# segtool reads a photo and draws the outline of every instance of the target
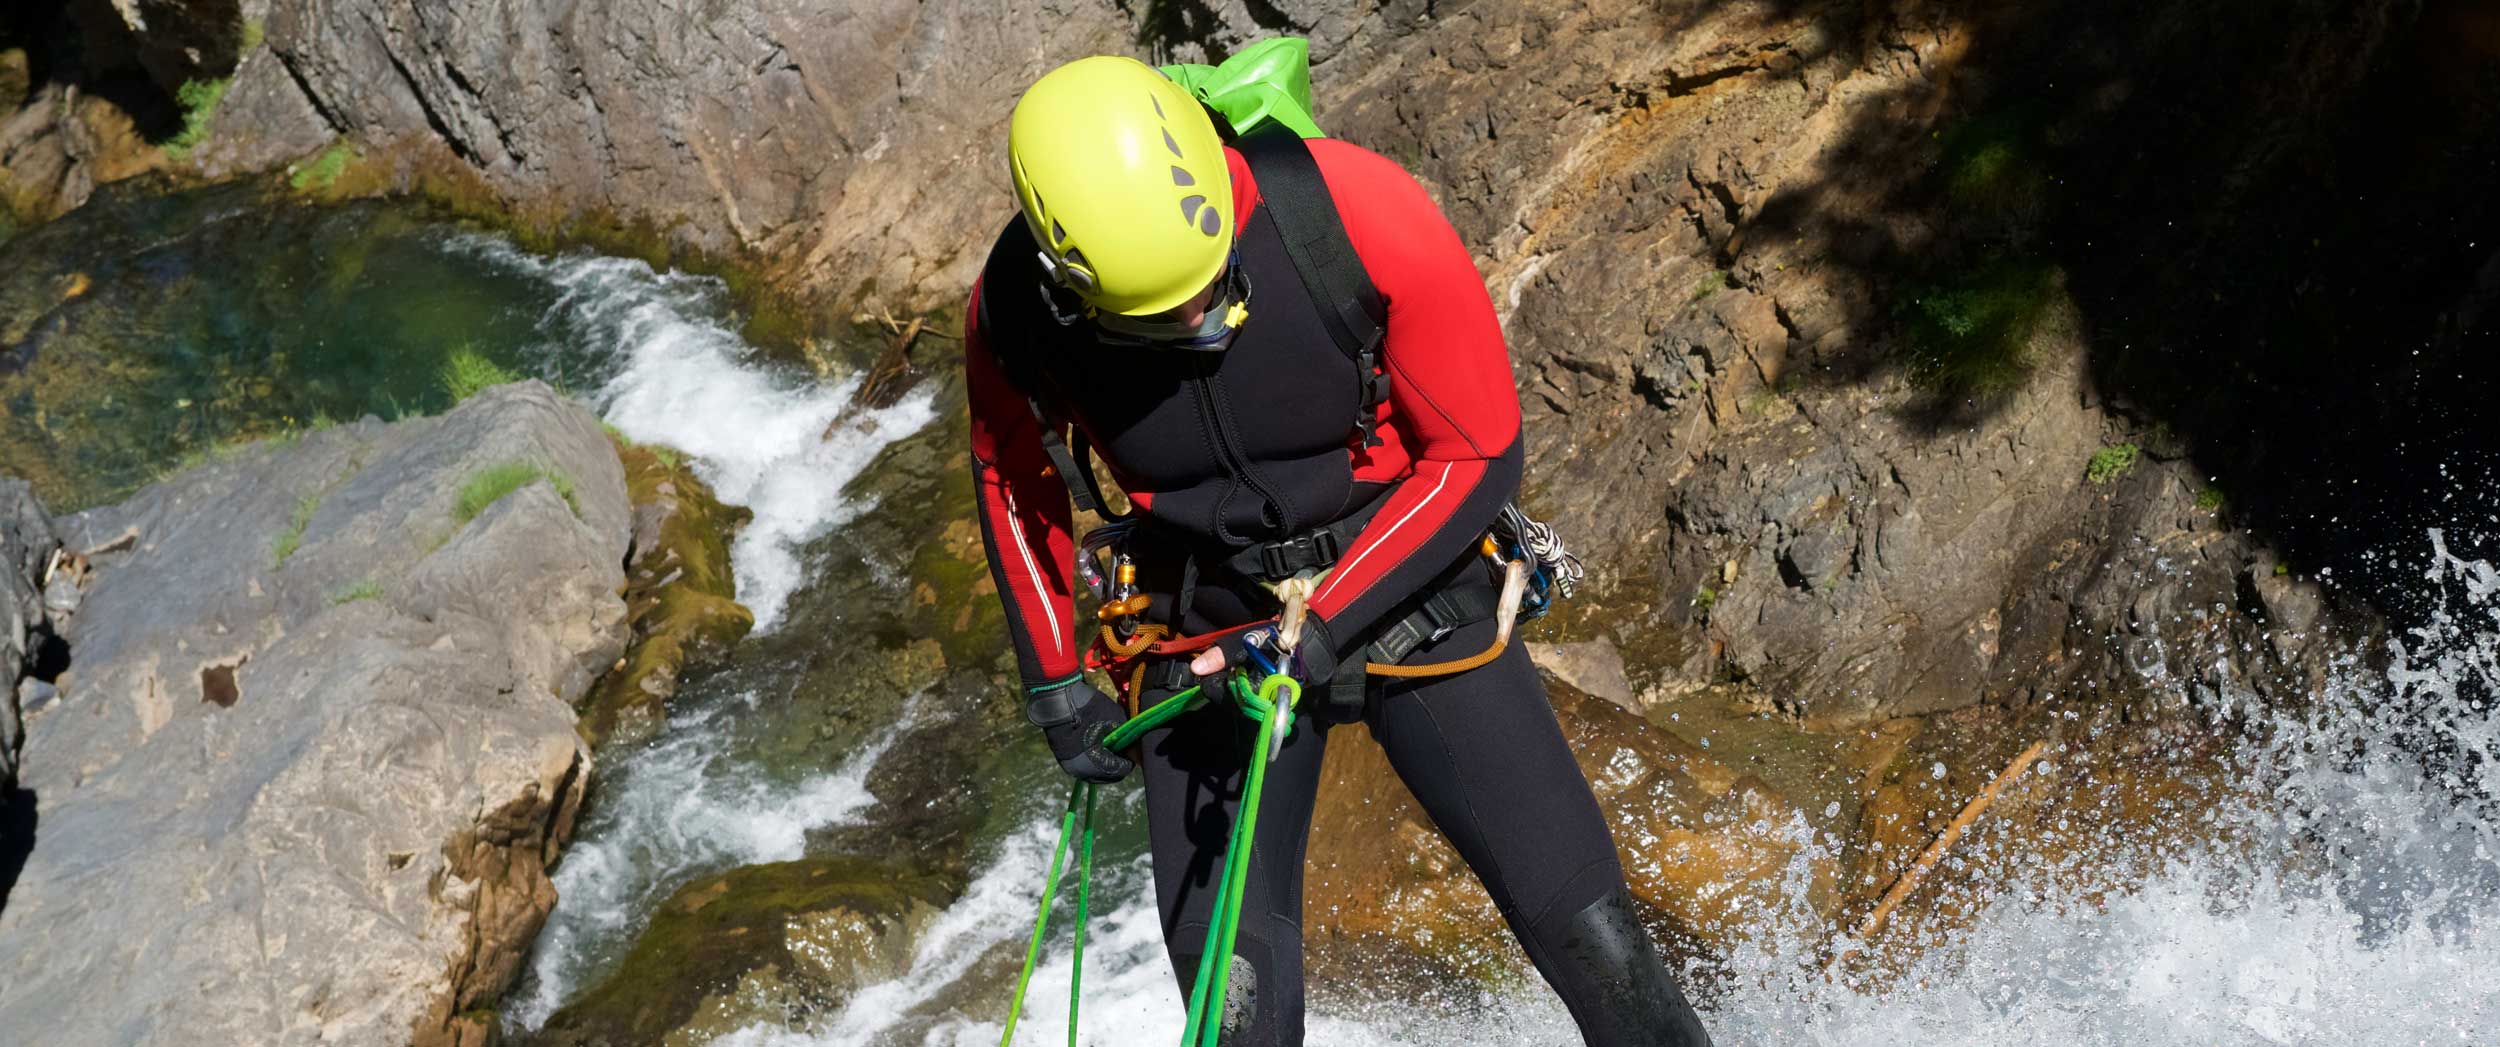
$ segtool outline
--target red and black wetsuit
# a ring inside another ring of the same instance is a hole
[[[1033,244],[1019,220],[1002,235],[979,284],[966,339],[973,447],[983,521],[1004,566],[999,577],[1023,674],[1034,682],[1076,672],[1079,647],[1073,640],[1070,506],[1042,448],[1026,392],[1011,384],[978,317],[1028,340],[1052,386],[1044,398],[1067,406],[1133,502],[1168,534],[1210,553],[1306,532],[1387,497],[1310,600],[1309,608],[1341,642],[1363,634],[1471,548],[1518,485],[1519,407],[1499,324],[1470,256],[1424,190],[1395,163],[1350,144],[1324,139],[1308,143],[1336,199],[1348,235],[1388,308],[1380,356],[1390,392],[1374,409],[1377,446],[1362,447],[1352,424],[1360,402],[1350,360],[1331,344],[1271,225],[1261,220],[1257,184],[1239,153],[1229,151],[1237,215],[1244,216],[1241,261],[1251,277],[1250,320],[1229,351],[1208,353],[1090,344],[1080,331],[1064,331],[1042,295]]]
[[[1139,534],[1141,579],[1156,601],[1147,619],[1169,622],[1185,635],[1266,620],[1276,602],[1248,578],[1209,566],[1188,601],[1177,600],[1183,560],[1214,566],[1241,549],[1370,512],[1308,604],[1343,659],[1434,586],[1495,584],[1475,546],[1519,483],[1519,408],[1500,325],[1469,253],[1424,190],[1394,162],[1340,140],[1307,143],[1353,247],[1387,308],[1379,360],[1389,391],[1370,408],[1377,441],[1367,446],[1353,422],[1364,403],[1353,360],[1333,343],[1266,210],[1249,163],[1228,148],[1250,315],[1234,344],[1220,353],[1107,344],[1051,301],[1024,222],[1009,222],[975,287],[966,343],[973,454],[981,522],[1025,682],[1041,686],[1079,671],[1070,497],[1044,448],[1035,400],[1082,430],[1148,523]],[[1474,869],[1593,1045],[1706,1043],[1629,909],[1612,839],[1521,648],[1513,644],[1499,659],[1467,673],[1375,686],[1363,717],[1402,778]],[[1183,990],[1194,973],[1249,738],[1239,714],[1210,706],[1139,743],[1165,937]],[[1301,1043],[1300,869],[1328,726],[1306,717],[1269,768],[1236,954],[1256,975],[1246,1024],[1224,1037],[1229,1045]],[[1445,661],[1486,647],[1494,624],[1482,621],[1414,650],[1409,661]]]

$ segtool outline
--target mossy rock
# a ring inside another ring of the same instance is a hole
[[[756,1023],[795,1024],[839,1008],[857,989],[898,976],[907,968],[919,933],[952,898],[940,880],[900,867],[852,857],[746,866],[689,883],[663,903],[616,972],[554,1016],[529,1042],[547,1047],[611,1047],[705,1042]]]
[[[595,745],[618,739],[641,740],[656,734],[664,722],[666,706],[686,671],[719,661],[753,628],[753,613],[736,602],[729,550],[730,537],[751,515],[743,508],[724,505],[674,451],[618,441],[634,515],[634,533],[625,595],[633,640],[624,657],[582,699],[582,732]]]

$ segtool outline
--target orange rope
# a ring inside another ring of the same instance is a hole
[[[1488,663],[1500,655],[1507,646],[1507,637],[1497,637],[1486,649],[1474,655],[1449,661],[1419,665],[1403,665],[1366,662],[1366,672],[1370,675],[1393,678],[1418,678],[1454,674],[1467,671]]]

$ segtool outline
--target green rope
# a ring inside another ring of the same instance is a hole
[[[1080,796],[1090,795],[1091,784],[1079,781],[1073,784],[1042,895],[1040,910],[1031,935],[1001,1041],[1001,1047],[1007,1047],[1011,1043],[1045,930],[1051,902],[1055,893],[1072,827],[1077,815]]]
[[[1283,674],[1270,676],[1254,689],[1241,674],[1230,677],[1229,695],[1244,715],[1260,723],[1238,814],[1230,834],[1222,877],[1218,883],[1212,924],[1190,995],[1181,1047],[1215,1047],[1229,986],[1229,958],[1234,947],[1267,765],[1277,740],[1291,732],[1301,685]],[[1002,1035],[1001,1047],[1010,1047],[1040,948],[1072,835],[1078,837],[1078,875],[1069,1014],[1069,1047],[1077,1047],[1084,930],[1090,918],[1090,874],[1095,834],[1092,822],[1095,792],[1092,783],[1077,782],[1071,790],[1035,922]],[[1105,737],[1104,747],[1117,751],[1207,701],[1202,688],[1195,685],[1140,712]],[[1227,977],[1215,975],[1220,965]]]
[[[1288,731],[1300,687],[1292,678],[1280,674],[1267,677],[1254,692],[1238,673],[1233,678],[1233,699],[1247,708],[1255,708],[1260,727],[1248,763],[1248,774],[1227,850],[1224,881],[1216,900],[1216,913],[1202,957],[1190,1009],[1192,1022],[1182,1041],[1184,1047],[1217,1044],[1230,982],[1230,959],[1234,949],[1267,764],[1280,728]]]
[[[1076,919],[1073,929],[1072,961],[1068,1026],[1070,1047],[1078,1047],[1078,1024],[1082,963],[1086,927],[1089,922],[1090,876],[1095,836],[1093,820],[1095,790],[1091,782],[1082,791],[1085,797],[1078,874]]]

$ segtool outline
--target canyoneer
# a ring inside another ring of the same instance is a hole
[[[1051,879],[1055,891],[1070,827],[1084,834],[1078,862],[1090,865],[1091,786],[1142,773],[1161,926],[1174,972],[1192,1005],[1185,1044],[1292,1045],[1304,1041],[1301,877],[1324,749],[1339,727],[1359,721],[1475,874],[1591,1046],[1707,1044],[1707,1037],[1635,915],[1609,829],[1511,625],[1573,582],[1579,565],[1511,504],[1521,476],[1520,412],[1501,327],[1469,252],[1422,187],[1394,161],[1321,134],[1310,118],[1304,44],[1271,40],[1214,69],[1093,56],[1053,69],[1014,106],[1008,143],[1019,212],[999,234],[972,293],[965,344],[978,513],[1033,721],[1075,785]],[[1099,627],[1079,635],[1074,596],[1082,583],[1100,596]],[[1091,471],[1096,453],[1128,500],[1115,514]],[[1072,506],[1108,521],[1079,541]],[[1105,671],[1119,698],[1087,681],[1087,668]]]

